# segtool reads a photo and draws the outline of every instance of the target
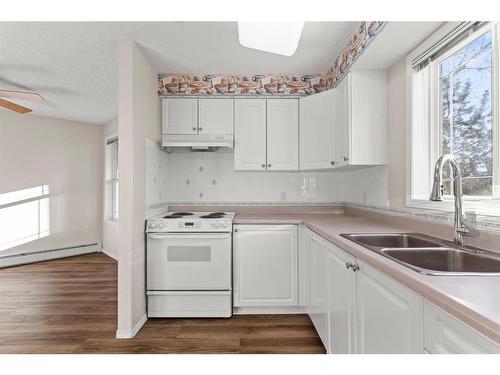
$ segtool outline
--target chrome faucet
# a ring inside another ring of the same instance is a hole
[[[459,246],[464,246],[463,236],[470,236],[471,234],[469,229],[464,222],[462,203],[462,184],[461,179],[462,179],[460,167],[456,159],[450,154],[445,154],[439,158],[436,164],[434,174],[434,180],[430,198],[431,201],[442,201],[443,190],[442,179],[442,175],[443,165],[447,162],[449,162],[452,168],[454,197],[454,243]]]

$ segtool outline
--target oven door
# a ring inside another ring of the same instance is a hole
[[[231,290],[231,233],[198,233],[194,234],[148,233],[147,238],[147,290]]]

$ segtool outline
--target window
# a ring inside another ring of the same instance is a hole
[[[492,34],[491,29],[484,34],[476,36],[464,46],[460,48],[456,48],[437,61],[439,72],[439,138],[440,154],[453,154],[457,159],[460,165],[463,179],[463,196],[470,196],[493,197],[493,162],[492,113]],[[450,178],[450,168],[443,170],[443,178],[445,178],[445,194],[452,195],[452,182]]]
[[[411,164],[409,206],[432,206],[432,208],[451,208],[450,203],[453,199],[453,191],[450,166],[445,167],[443,174],[445,202],[442,204],[428,201],[434,166],[440,155],[452,153],[459,163],[462,174],[462,188],[466,209],[482,213],[500,215],[500,169],[498,165],[498,155],[500,151],[500,145],[498,141],[498,108],[494,101],[498,96],[498,63],[497,26],[491,23],[463,22],[453,28],[433,45],[428,45],[425,51],[413,59],[411,69]]]
[[[106,215],[109,220],[118,220],[118,210],[119,188],[119,179],[118,156],[118,138],[116,136],[106,139],[105,159],[106,165],[106,178],[105,176],[106,190],[105,200],[106,208]]]

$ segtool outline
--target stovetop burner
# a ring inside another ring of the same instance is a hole
[[[211,213],[204,215],[200,216],[200,218],[206,218],[210,219],[215,218],[223,218],[225,215],[225,213],[219,212],[213,212],[215,213]]]
[[[162,218],[167,219],[173,219],[182,218],[183,216],[184,215],[174,214],[176,213],[168,215],[167,215]]]
[[[163,218],[168,219],[176,219],[181,218],[185,216],[189,216],[194,214],[190,212],[175,212],[173,213],[172,213],[163,217]]]

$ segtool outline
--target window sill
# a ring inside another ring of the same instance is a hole
[[[488,226],[491,224],[495,227],[498,226],[500,230],[500,201],[498,200],[471,201],[463,200],[463,206],[464,216],[473,223],[484,224]],[[431,214],[435,214],[453,217],[454,209],[454,201],[446,199],[441,202],[434,202],[426,200],[419,200],[415,199],[407,202],[407,207]]]

